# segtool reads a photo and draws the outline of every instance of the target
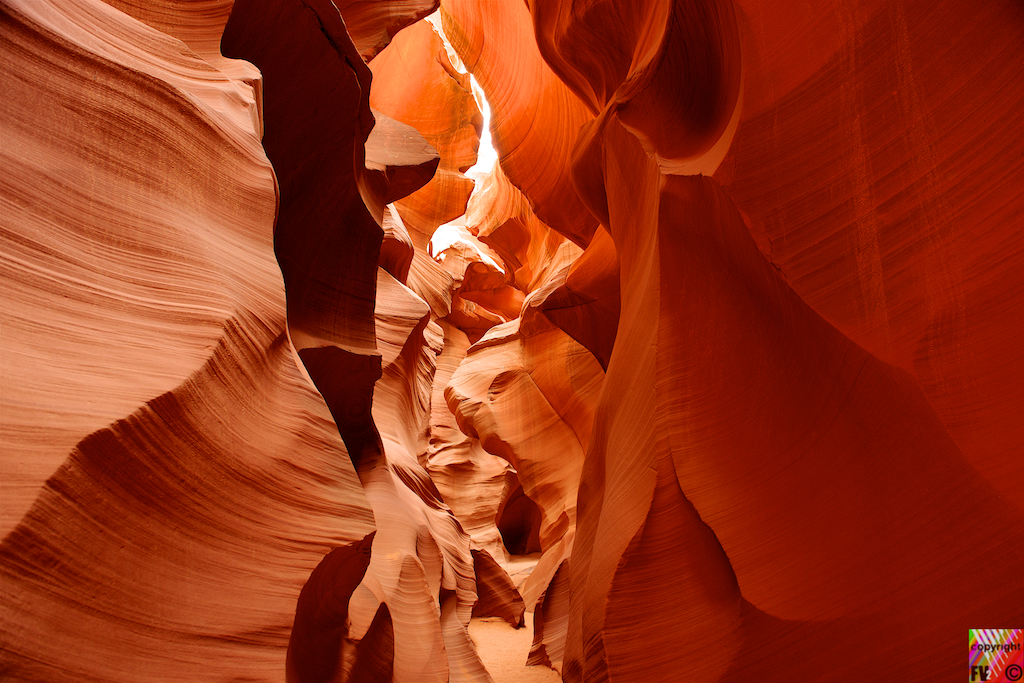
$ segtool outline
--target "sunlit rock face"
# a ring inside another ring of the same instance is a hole
[[[468,74],[458,72],[451,63],[441,39],[429,22],[420,21],[401,32],[389,46],[369,63],[375,83],[370,93],[370,105],[392,117],[416,128],[441,155],[441,163],[428,184],[398,201],[397,206],[416,246],[423,251],[437,226],[462,216],[474,184],[463,172],[475,164],[482,119],[478,106],[471,92]]]
[[[250,81],[260,75],[250,63],[237,72],[219,69],[221,61],[100,2],[18,2],[3,9],[2,136],[3,445],[0,642],[3,677],[36,681],[161,681],[283,678],[286,648],[300,588],[328,550],[360,539],[374,529],[373,516],[327,407],[303,372],[287,335],[284,283],[272,249],[276,204],[274,172],[260,143],[260,107]]]
[[[366,146],[372,127],[382,128],[369,109],[372,73],[360,57],[340,15],[330,2],[308,4],[283,0],[274,6],[236,2],[223,39],[226,49],[259,65],[268,81],[280,85],[265,92],[267,135],[264,144],[280,178],[281,203],[274,242],[288,293],[288,326],[302,362],[332,413],[373,513],[376,529],[362,581],[350,581],[350,630],[342,639],[361,642],[370,637],[380,615],[388,615],[384,638],[393,642],[391,657],[379,658],[366,671],[359,661],[343,661],[343,645],[305,653],[325,660],[324,681],[336,675],[354,680],[382,676],[399,683],[488,680],[466,630],[476,598],[474,565],[468,535],[442,499],[418,456],[430,413],[431,385],[443,339],[426,300],[389,272],[408,279],[405,267],[396,267],[395,251],[415,249],[396,206],[396,186],[413,192],[430,180],[429,172],[418,182],[398,182],[399,175],[421,167],[419,145],[384,144],[383,169],[367,168]],[[293,680],[321,680],[297,666],[288,669]],[[296,638],[312,639],[321,635],[314,627],[308,634],[293,632],[292,652],[300,651]],[[380,258],[386,211],[391,252]],[[405,125],[412,125],[383,100],[384,114]],[[414,128],[402,132],[396,128],[394,136],[418,137]],[[278,31],[281,25],[291,27],[293,35]],[[437,76],[452,80],[443,69]]]
[[[573,188],[568,169],[578,129],[590,116],[583,102],[552,72],[539,54],[525,3],[505,1],[478,3],[467,0],[450,0],[442,3],[443,25],[453,47],[485,91],[493,110],[492,132],[504,175],[528,197],[538,218],[582,246],[586,246],[598,222],[587,212]]]
[[[759,0],[410,0],[7,1],[0,10],[0,292],[0,529],[0,673],[15,681],[490,682],[467,626],[472,615],[495,615],[518,627],[533,612],[531,664],[552,667],[569,683],[865,681],[904,665],[912,680],[946,680],[962,673],[964,630],[1023,622],[1024,359],[1018,339],[1024,312],[1024,142],[1024,10],[1012,0],[817,3],[814,7]],[[485,121],[470,76],[487,96],[498,165],[470,179]],[[510,553],[540,552],[536,569],[518,586],[507,575]]]

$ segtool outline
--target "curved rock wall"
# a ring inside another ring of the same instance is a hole
[[[273,252],[275,178],[260,142],[253,89],[182,43],[100,2],[19,2],[2,8],[3,54],[3,210],[3,475],[0,480],[5,536],[0,547],[4,605],[0,611],[0,671],[15,681],[167,681],[283,677],[286,647],[299,589],[329,549],[359,539],[373,529],[373,517],[327,408],[301,370],[285,329],[285,288]]]
[[[1020,506],[1024,472],[1016,464],[1024,446],[1024,424],[1017,418],[1024,401],[1024,368],[1007,327],[1024,309],[1024,274],[1021,270],[1019,177],[1024,163],[1024,143],[1018,133],[1024,91],[1018,68],[1024,57],[1020,3],[910,2],[823,6],[807,14],[756,2],[738,2],[747,74],[747,98],[740,130],[720,176],[760,247],[800,296],[826,319],[871,353],[912,373],[970,463],[1008,498]],[[798,58],[789,47],[791,40],[806,46]]]
[[[0,581],[0,673],[16,681],[145,681],[195,680],[489,682],[468,628],[471,615],[498,615],[517,628],[534,611],[530,663],[554,667],[568,683],[865,681],[899,664],[913,680],[950,679],[962,666],[965,629],[1021,623],[1024,515],[1020,500],[1024,357],[1017,351],[1024,287],[1021,209],[1024,13],[1013,0],[988,3],[856,0],[797,7],[765,0],[210,1],[7,0],[0,9],[0,326]],[[463,174],[475,161],[483,119],[462,62],[487,94],[499,164],[476,184]],[[532,575],[517,587],[509,577],[507,546],[542,552]],[[446,39],[421,18],[438,7]]]

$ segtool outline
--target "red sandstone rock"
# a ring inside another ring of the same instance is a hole
[[[371,105],[389,116],[413,127],[440,153],[441,162],[431,181],[422,189],[396,202],[416,246],[423,250],[437,226],[462,216],[474,183],[462,173],[475,163],[482,118],[470,88],[469,75],[458,73],[451,64],[441,40],[428,21],[420,21],[398,35],[389,47],[372,60],[370,67],[375,77],[370,96]]]
[[[560,284],[552,289],[538,307],[550,321],[563,330],[591,352],[605,370],[610,359],[619,324],[620,309],[619,266],[614,244],[604,228],[599,228],[584,253],[564,272],[552,278]]]
[[[224,46],[260,67],[219,54],[230,2],[70,2],[6,4],[2,11],[2,435],[2,501],[0,669],[17,679],[151,681],[244,677],[262,680],[489,681],[465,629],[474,607],[518,622],[521,606],[535,610],[531,663],[563,668],[565,681],[679,681],[867,680],[901,660],[920,678],[949,678],[960,665],[963,628],[1021,620],[1021,414],[1024,365],[1015,345],[1021,299],[1020,84],[1024,18],[1010,0],[974,8],[956,0],[832,3],[798,9],[760,0],[443,1],[444,30],[489,97],[500,164],[467,207],[480,118],[468,84],[425,21],[394,33],[432,9],[433,2],[236,2]],[[517,604],[498,527],[518,549],[544,551]],[[346,548],[376,527],[372,559]]]
[[[366,169],[377,172],[366,175],[373,179],[371,186],[383,204],[387,204],[400,199],[421,188],[431,180],[441,159],[438,154],[414,128],[390,118],[380,112],[374,111],[374,126],[364,144]]]
[[[342,647],[348,631],[348,605],[353,592],[362,579],[370,560],[372,533],[359,543],[337,548],[327,555],[310,575],[298,598],[295,619],[292,627],[286,664],[286,679],[290,681],[330,681],[334,679],[342,659]]]
[[[35,17],[5,16],[5,39],[12,44],[28,45],[23,61],[9,63],[27,73],[34,68],[46,74],[47,60],[60,64],[52,39],[34,25],[41,21],[81,41],[79,61],[86,70],[97,62],[97,55],[146,72],[146,81],[118,75],[121,89],[131,82],[150,109],[127,110],[141,123],[149,111],[160,113],[160,106],[179,113],[181,135],[189,150],[198,136],[212,161],[236,160],[231,169],[210,165],[209,170],[232,179],[229,190],[204,196],[213,174],[195,176],[187,165],[177,176],[164,160],[158,177],[172,191],[150,200],[155,210],[184,217],[193,239],[202,238],[195,257],[175,240],[178,224],[166,221],[140,240],[134,250],[170,253],[198,274],[189,285],[197,292],[214,294],[211,302],[225,310],[219,318],[212,314],[206,322],[217,348],[204,365],[202,349],[209,342],[183,324],[178,332],[194,344],[192,355],[168,356],[166,349],[151,351],[145,360],[165,358],[178,366],[179,378],[170,377],[172,392],[151,401],[132,416],[83,440],[46,488],[32,510],[3,545],[5,583],[17,587],[18,605],[7,624],[19,624],[20,637],[5,640],[5,670],[20,672],[19,676],[51,679],[58,666],[73,680],[102,676],[102,667],[116,660],[123,680],[199,680],[203,675],[218,674],[231,659],[230,647],[195,638],[200,635],[235,643],[239,634],[263,628],[265,637],[248,637],[233,647],[248,660],[244,667],[235,667],[235,672],[284,671],[284,616],[293,610],[299,586],[328,544],[367,531],[368,513],[362,492],[352,488],[352,472],[345,463],[344,450],[324,412],[324,406],[297,368],[284,326],[284,300],[278,272],[271,255],[270,229],[274,206],[274,181],[259,145],[258,111],[245,84],[228,78],[179,43],[107,8],[83,3],[59,10],[41,4],[25,8]],[[383,176],[363,167],[363,146],[372,123],[365,95],[370,73],[352,49],[337,11],[328,3],[305,5],[281,3],[257,16],[236,4],[226,40],[230,50],[256,59],[273,85],[266,98],[269,129],[263,143],[274,160],[281,192],[275,243],[289,293],[289,328],[303,358],[334,413],[341,434],[353,446],[352,461],[359,467],[370,502],[389,504],[397,494],[405,511],[396,522],[378,514],[378,543],[385,566],[377,565],[371,576],[399,606],[393,617],[386,607],[375,609],[354,650],[355,654],[341,664],[341,675],[366,680],[366,676],[422,681],[419,670],[433,671],[449,681],[448,668],[465,673],[473,680],[487,680],[469,642],[466,627],[475,597],[473,573],[467,539],[439,499],[425,471],[402,462],[403,453],[385,453],[370,416],[369,408],[375,380],[384,373],[384,386],[393,375],[416,396],[418,388],[427,387],[425,406],[429,404],[429,380],[409,383],[407,375],[393,370],[411,357],[402,351],[407,348],[430,363],[413,362],[413,381],[425,370],[432,372],[432,358],[439,350],[440,337],[430,345],[422,342],[428,306],[384,271],[375,271],[381,232],[374,214],[383,211],[383,204],[427,180],[417,167],[431,171],[437,160],[430,151],[417,157],[415,144],[427,150],[417,132],[409,135],[392,124],[378,126],[379,146],[370,140],[368,160]],[[170,617],[180,624],[162,647],[150,637],[133,644],[124,631],[131,628],[131,616],[109,615],[124,625],[111,629],[85,619],[63,639],[33,646],[34,636],[47,626],[31,613],[60,615],[60,597],[70,590],[82,590],[86,596],[77,600],[91,610],[94,600],[110,600],[132,611],[132,602],[120,596],[129,580],[134,585],[147,570],[150,575],[139,586],[138,599],[147,601],[147,609],[169,614],[165,601],[172,601],[180,615]],[[338,593],[325,602],[316,590],[301,599],[292,634],[295,656],[289,665],[289,678],[312,680],[330,675],[331,662],[338,664],[339,618],[329,617],[330,624],[310,615],[327,609],[343,615],[346,596]],[[71,550],[47,517],[44,509],[63,510],[59,518],[76,527],[88,550],[100,563],[92,572],[106,584],[102,592],[90,587],[92,579],[72,581],[62,572],[48,572],[54,593],[31,588],[38,562],[52,562],[40,548],[51,547],[84,566],[80,551]],[[12,108],[5,111],[5,150],[27,152],[42,139],[51,144],[54,133],[24,125],[27,110]],[[166,512],[149,513],[153,529],[161,529],[162,518],[175,529],[179,515],[188,520],[200,511],[200,517],[185,527],[184,539],[195,538],[200,545],[193,551],[182,551],[181,530],[161,531],[166,551],[137,537],[148,530],[137,509],[153,505],[149,498],[169,506]],[[404,595],[429,605],[432,593],[433,613],[427,612],[448,649],[431,649],[426,657],[416,657],[415,643],[424,642],[413,614],[401,608]],[[244,506],[241,514],[207,501],[214,495],[207,485],[192,485],[184,495],[177,490],[195,477],[221,487],[220,496],[230,500],[247,492],[271,521],[258,531],[251,531],[253,513]],[[141,207],[146,206],[145,174],[135,176],[114,165],[108,192],[122,201],[126,198]],[[423,589],[397,586],[386,561],[391,551],[406,549],[414,563],[422,563]],[[108,544],[95,534],[97,522],[116,530],[121,549],[130,548],[122,561],[124,567],[138,567],[123,578],[111,578]],[[287,58],[281,60],[277,36],[259,35],[267,15],[276,12],[281,24],[290,27],[303,49],[289,50]],[[43,263],[49,258],[60,270],[63,259],[73,259],[75,252],[62,245],[46,251],[22,236],[24,257]],[[124,138],[150,151],[152,160],[186,158],[178,138],[150,146],[137,133]],[[28,210],[8,215],[24,237],[39,233],[37,216],[53,204],[45,200]],[[136,265],[127,249],[121,289],[127,294],[150,273],[160,271],[143,261]],[[86,250],[109,240],[110,228],[70,219]],[[267,484],[248,470],[260,464],[267,472],[268,481],[291,486],[305,496],[301,505],[288,496],[269,497],[262,490]],[[169,276],[163,288],[169,322],[178,316],[187,324],[189,316],[174,313],[175,288],[192,291]],[[86,89],[79,110],[108,108],[116,114],[119,101],[109,96],[104,100]],[[23,171],[16,176],[23,187],[36,192],[52,181],[42,172]],[[247,435],[261,442],[260,447],[241,448],[244,438],[223,425],[253,430],[253,420],[272,429],[268,434],[258,428]],[[433,554],[421,543],[387,542],[410,528],[435,545]],[[366,649],[391,642],[398,638],[398,660],[392,665],[395,647],[383,663]],[[389,456],[397,470],[397,479],[376,483],[375,467],[386,463]],[[61,666],[61,653],[78,651],[71,642],[83,644],[92,657]],[[38,338],[29,332],[12,345],[5,344],[5,355],[32,348]],[[183,562],[194,563],[203,576],[190,573],[171,581],[165,575]],[[292,565],[280,561],[281,548],[300,543],[311,549],[299,550]],[[331,70],[344,87],[329,90],[328,98],[317,84]],[[50,288],[82,297],[81,278]],[[329,202],[309,200],[323,188],[345,188]],[[351,240],[350,259],[348,269],[339,263],[339,241]],[[18,278],[20,303],[31,301],[31,279]],[[245,569],[248,579],[238,579],[238,555],[249,558],[260,567]],[[314,99],[318,100],[317,117],[304,118],[293,115]],[[113,251],[93,267],[117,269],[119,254]],[[200,673],[184,663],[172,664],[178,657],[184,661],[215,661]],[[70,325],[71,329],[88,329],[88,307]],[[86,146],[77,154],[92,164],[104,158]],[[134,326],[123,326],[125,339],[145,328],[145,317]],[[90,139],[74,129],[69,138],[84,146]],[[88,202],[104,201],[105,196],[84,188]],[[217,605],[229,609],[231,616],[211,619]],[[329,134],[331,145],[318,139],[338,125],[343,135]],[[255,210],[244,211],[240,196],[254,199]],[[122,165],[131,160],[140,165],[148,158],[114,157]],[[360,275],[369,256],[373,280]],[[251,541],[240,545],[229,540],[236,532]],[[258,405],[244,408],[244,396],[257,397]],[[374,301],[375,293],[379,300],[375,316],[364,300]],[[384,442],[391,447],[394,429],[384,430]],[[112,645],[121,648],[121,656],[104,655]],[[333,380],[342,372],[347,384],[336,388]],[[332,525],[321,520],[326,511],[335,514]],[[112,466],[114,477],[100,464],[106,457]],[[187,223],[189,216],[203,217],[207,222]],[[121,411],[116,404],[102,408],[115,414]],[[394,428],[403,423],[388,416],[388,425]],[[20,95],[15,101],[21,106],[32,99]],[[160,104],[178,98],[185,106]],[[175,433],[173,440],[160,434],[161,429]],[[334,466],[324,472],[318,458]],[[5,315],[29,309],[9,309],[5,302]],[[288,457],[274,455],[290,445]],[[116,357],[119,340],[115,337],[111,346]],[[234,604],[242,596],[246,602],[241,610]],[[249,454],[237,463],[239,449]],[[304,68],[319,61],[323,68]],[[5,255],[7,265],[19,262]],[[387,400],[378,400],[377,405],[387,408]],[[181,38],[188,40],[191,34],[185,29]],[[294,454],[302,457],[293,463],[289,458]],[[230,579],[232,590],[221,587]],[[406,181],[405,168],[414,171]],[[48,91],[36,87],[45,99]],[[49,75],[36,80],[47,83]],[[17,195],[7,193],[5,202]],[[58,411],[61,403],[50,401]],[[245,420],[237,414],[247,410]]]
[[[388,0],[384,2],[377,0],[338,0],[335,4],[344,19],[346,27],[356,48],[365,61],[369,61],[389,44],[398,33],[405,27],[428,15],[437,9],[437,0]]]
[[[548,593],[551,579],[571,554],[576,526],[576,494],[604,372],[592,355],[538,312],[534,299],[541,301],[546,290],[537,290],[527,303],[523,317],[494,328],[472,347],[450,382],[445,396],[464,433],[476,437],[487,450],[508,460],[515,468],[523,491],[540,510],[539,543],[543,556],[521,590],[527,609],[534,610],[542,598],[554,600],[558,588]],[[554,627],[535,640],[536,663],[560,663],[565,633],[563,628]],[[535,613],[555,621],[567,619],[567,603],[563,600],[554,608],[545,601]]]
[[[488,552],[472,550],[477,580],[478,599],[473,609],[473,617],[483,617],[494,616],[501,617],[514,628],[521,628],[524,624],[524,607],[523,600],[508,574],[493,558]]]
[[[372,560],[365,584],[379,600],[388,603],[394,625],[396,646],[394,676],[396,681],[485,681],[490,680],[469,639],[467,628],[476,597],[474,565],[468,536],[444,502],[417,455],[424,449],[430,414],[433,374],[443,338],[439,324],[429,321],[430,308],[407,288],[401,297],[378,286],[377,317],[400,322],[396,328],[410,330],[398,354],[384,354],[383,376],[373,391],[373,422],[379,426],[381,457],[360,477],[377,518],[378,536],[374,543],[377,561]],[[408,306],[402,299],[417,302],[415,307]]]
[[[577,246],[541,222],[532,211],[529,201],[505,176],[500,164],[496,164],[477,189],[467,207],[465,220],[467,229],[477,238],[497,253],[508,271],[507,277],[518,290],[528,293],[544,284],[554,272],[576,259],[581,252]]]
[[[429,23],[422,22],[401,33],[371,64],[376,81],[371,93],[371,102],[394,117],[414,126],[441,152],[442,162],[433,181],[421,190],[396,203],[395,209],[409,228],[414,250],[409,283],[424,299],[436,302],[430,306],[433,318],[451,318],[453,310],[464,328],[479,327],[478,336],[494,323],[517,315],[521,302],[505,282],[504,274],[493,265],[484,265],[476,248],[464,253],[448,248],[443,271],[427,257],[427,242],[438,226],[462,214],[474,183],[461,173],[475,162],[480,115],[471,92],[468,76],[457,73],[450,63],[441,40]],[[435,482],[464,528],[473,536],[473,546],[487,550],[504,564],[505,554],[495,523],[505,485],[506,463],[484,452],[477,442],[458,432],[441,394],[455,366],[445,354],[455,353],[455,364],[466,352],[451,340],[464,333],[445,323],[445,352],[437,362],[445,364],[433,381],[433,395],[420,396],[418,405],[430,405],[430,448],[418,448],[413,442],[419,435],[407,434],[399,448],[407,457],[421,452]],[[469,641],[465,639],[465,623],[450,622],[454,628],[445,631],[445,644],[454,667],[457,660],[452,657],[456,646],[464,658],[475,659]],[[488,589],[487,601],[494,603],[501,569],[496,565],[481,575],[477,559],[477,575]],[[405,407],[381,418],[393,423],[414,425],[417,421]],[[444,607],[443,620],[458,612]],[[408,459],[406,467],[420,467]],[[491,292],[503,293],[496,301]]]
[[[226,57],[220,53],[221,37],[233,6],[233,0],[205,0],[201,2],[183,2],[179,0],[102,0],[107,4],[165,34],[181,41],[201,59],[228,77],[245,98],[253,100],[250,109],[258,135],[262,138],[262,91],[263,81],[260,71],[247,61]]]
[[[332,7],[281,4],[290,26],[311,26],[303,48],[281,58],[285,43],[269,37],[264,14],[243,14],[237,4],[225,39],[259,64],[266,62],[290,87],[267,90],[267,121],[299,121],[286,132],[294,137],[304,125],[317,150],[266,145],[280,175],[295,181],[281,183],[282,201],[276,244],[288,290],[303,294],[289,308],[289,327],[301,358],[332,411],[376,518],[377,531],[362,593],[351,609],[355,634],[368,633],[382,603],[388,606],[394,641],[393,680],[411,682],[488,680],[486,673],[469,640],[467,628],[476,594],[469,540],[418,461],[419,439],[426,429],[432,376],[441,338],[425,301],[381,268],[374,287],[359,276],[368,258],[378,263],[385,203],[399,197],[376,194],[362,164],[362,144],[370,130],[360,127],[368,111],[369,69],[352,55],[354,49]],[[315,116],[302,118],[301,102],[289,99],[306,78],[305,97],[323,92],[324,69],[332,69],[349,90],[335,90],[335,98],[347,97],[347,111],[333,111],[322,101]],[[373,303],[374,328],[368,335],[359,326],[367,295]],[[338,136],[335,148],[317,142],[336,125],[356,137]],[[311,176],[311,159],[321,159],[323,174]],[[357,306],[336,308],[328,302],[348,298]],[[315,198],[313,194],[329,192],[333,202]],[[406,152],[400,148],[395,162],[405,164]],[[354,157],[355,164],[336,163]]]
[[[666,174],[713,173],[729,146],[739,118],[741,70],[740,43],[733,3],[714,0],[638,0],[624,4],[607,0],[588,2],[543,2],[528,0],[535,26],[538,46],[548,63],[596,115],[609,106],[626,129],[633,133]]]
[[[736,202],[761,249],[800,296],[823,317],[874,355],[913,374],[955,441],[976,469],[1009,500],[1022,507],[1024,432],[1024,361],[1013,331],[1024,309],[1024,240],[1020,240],[1024,139],[1017,131],[1023,126],[1024,86],[1017,75],[1024,56],[1024,30],[1019,2],[995,2],[979,6],[962,2],[856,3],[851,9],[823,4],[810,13],[746,0],[737,3],[746,64],[747,97],[739,134],[718,177]]]
[[[501,257],[469,232],[465,225],[465,219],[459,219],[440,227],[432,239],[429,248],[444,269],[450,276],[455,290],[452,294],[451,312],[447,316],[448,321],[465,332],[473,343],[494,326],[518,318],[524,299],[524,293],[513,286],[505,272]]]
[[[569,164],[578,129],[590,116],[584,104],[558,78],[541,57],[531,30],[529,12],[521,0],[494,0],[483,4],[462,0],[444,0],[441,10],[446,34],[468,69],[474,74],[485,92],[492,109],[491,133],[506,177],[527,196],[537,217],[547,225],[582,246],[588,244],[597,224],[577,198],[569,173]]]
[[[0,481],[5,535],[0,546],[0,669],[10,679],[34,681],[164,681],[283,677],[288,635],[300,589],[325,554],[372,531],[372,516],[327,408],[300,369],[285,328],[285,292],[273,254],[274,176],[261,147],[252,90],[177,41],[99,2],[6,4],[2,10],[2,253],[3,471]]]
[[[274,209],[273,176],[254,129],[252,91],[197,57],[183,45],[102,4],[82,2],[58,8],[46,2],[5,8],[5,35],[3,124],[4,220],[3,390],[2,529],[6,534],[25,513],[43,483],[82,437],[139,408],[145,401],[175,387],[204,365],[242,301],[276,299],[281,283],[269,249]],[[170,130],[149,149],[147,122],[174,108]],[[258,305],[263,317],[283,315],[273,305]],[[88,83],[98,71],[109,75],[109,85]],[[240,249],[255,265],[227,256]],[[69,120],[61,119],[67,108],[82,112]],[[222,197],[208,189],[218,182],[224,187]],[[71,45],[62,45],[59,31],[67,31]],[[51,81],[64,83],[58,92],[45,85]],[[203,150],[198,159],[188,159],[192,149]],[[195,223],[213,228],[196,234]],[[111,124],[121,117],[132,124]]]
[[[445,401],[444,392],[452,375],[464,358],[470,345],[467,335],[447,321],[441,321],[444,332],[444,347],[437,359],[437,369],[433,381],[430,410],[429,443],[426,449],[427,469],[441,494],[464,529],[472,537],[474,550],[486,551],[499,565],[505,565],[507,552],[497,524],[506,493],[507,474],[512,467],[508,462],[484,450],[478,439],[468,436],[459,429],[456,419]]]
[[[843,678],[868,677],[886,655],[871,651],[856,626],[840,637],[831,629],[811,637],[808,622],[868,619],[901,637],[903,647],[926,648],[932,657],[921,670],[953,675],[952,642],[940,646],[941,633],[956,630],[944,595],[976,619],[1020,618],[1001,596],[971,597],[966,588],[972,573],[986,570],[992,586],[1020,573],[1021,554],[1010,549],[1000,567],[972,568],[966,545],[968,519],[990,519],[993,542],[1016,514],[973,470],[911,377],[863,351],[808,308],[759,254],[731,200],[710,180],[665,176],[617,116],[622,100],[612,99],[580,143],[575,180],[595,214],[606,219],[617,248],[622,280],[622,315],[583,479],[598,486],[583,498],[572,566],[572,607],[566,653],[566,680],[669,680],[680,667],[700,679],[773,680],[786,676],[739,646],[743,637],[809,638],[822,659],[843,662]],[[714,643],[735,644],[712,663],[705,654]],[[626,494],[643,503],[624,507],[611,501]],[[903,620],[909,611],[919,616],[914,633]],[[895,493],[893,481],[919,484]]]
[[[380,257],[380,266],[402,284],[408,284],[410,270],[415,254],[411,238],[397,209],[393,204],[385,207],[382,225],[383,233]]]

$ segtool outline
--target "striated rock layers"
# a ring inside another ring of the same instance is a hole
[[[274,173],[261,145],[258,89],[185,43],[101,2],[15,2],[2,7],[2,136],[3,312],[2,505],[5,537],[0,545],[0,672],[11,681],[162,681],[282,678],[298,592],[328,550],[359,540],[374,529],[373,516],[330,414],[298,363],[286,329],[284,284],[272,250],[276,202]]]
[[[852,0],[798,8],[765,0],[209,1],[5,0],[0,9],[0,380],[0,675],[9,680],[146,682],[219,680],[430,683],[491,681],[467,629],[471,616],[496,616],[519,628],[533,611],[532,664],[554,667],[567,683],[858,681],[901,667],[911,681],[962,676],[964,631],[1024,622],[1024,420],[1024,357],[1017,348],[1024,311],[1024,142],[1024,13],[1016,2]],[[498,165],[470,179],[484,122],[473,79],[487,96]],[[540,553],[535,570],[517,586],[507,572],[511,553]]]

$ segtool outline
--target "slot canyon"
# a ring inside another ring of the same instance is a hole
[[[52,683],[521,683],[750,683],[962,680],[968,629],[1024,627],[1024,2],[1002,0],[0,0],[0,680]]]

